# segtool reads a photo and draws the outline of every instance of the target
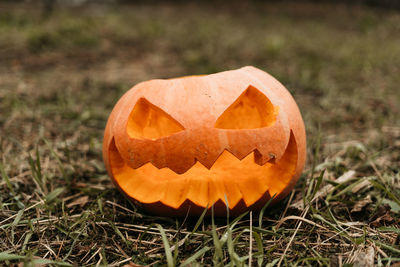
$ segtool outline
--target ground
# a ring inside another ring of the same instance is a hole
[[[0,2],[0,264],[107,265],[234,265],[277,266],[281,265],[387,266],[400,261],[400,89],[400,14],[395,11],[358,6],[300,3],[273,4],[236,2],[229,6],[220,2],[211,4],[156,2],[119,5],[115,3],[78,6],[56,6],[52,14],[46,13],[32,2],[14,2]],[[101,150],[103,132],[109,113],[120,96],[137,82],[152,79],[211,73],[245,66],[253,65],[267,71],[283,83],[296,99],[305,120],[308,142],[308,159],[306,168],[292,194],[277,206],[268,207],[263,214],[249,213],[237,218],[165,218],[151,216],[123,197],[110,181],[102,161]]]

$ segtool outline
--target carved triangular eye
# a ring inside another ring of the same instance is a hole
[[[278,111],[278,107],[275,107],[266,96],[253,86],[249,86],[236,100],[232,105],[228,107],[218,119],[215,125],[216,128],[227,129],[250,129],[266,127],[271,125],[275,122]]]
[[[137,102],[130,115],[128,120],[127,127],[127,132],[131,138],[146,139],[150,139],[154,140],[159,138],[168,136],[180,131],[185,130],[183,126],[163,110],[157,107],[145,99],[141,97]]]

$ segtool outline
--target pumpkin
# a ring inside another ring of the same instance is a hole
[[[145,209],[153,213],[170,216],[195,215],[201,214],[205,208],[214,206],[215,215],[225,215],[228,207],[230,214],[236,215],[247,210],[260,210],[273,195],[272,204],[283,199],[293,188],[303,170],[306,158],[306,140],[304,124],[299,110],[293,98],[284,86],[267,73],[254,67],[243,68],[209,75],[183,77],[174,79],[157,79],[139,83],[123,95],[114,108],[107,122],[103,145],[103,157],[108,173],[118,188],[130,198],[142,204]]]

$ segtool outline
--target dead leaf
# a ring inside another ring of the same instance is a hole
[[[372,200],[370,195],[366,195],[368,196],[363,199],[357,202],[353,207],[351,211],[351,213],[359,212],[366,206],[371,203],[372,203]]]
[[[74,184],[76,185],[75,186],[78,188],[85,188],[89,186],[85,183],[79,182],[78,182]]]
[[[66,205],[67,208],[70,208],[74,206],[79,205],[82,207],[88,202],[89,198],[88,196],[83,196]]]
[[[142,265],[138,265],[132,262],[129,262],[129,263],[122,266],[123,267],[142,267]]]
[[[351,191],[353,192],[351,193],[357,193],[357,192],[365,187],[370,187],[371,185],[371,184],[368,179],[366,179],[364,180],[360,183],[354,186]]]
[[[365,249],[361,248],[355,251],[353,257],[353,267],[372,267],[374,266],[375,250],[372,246],[370,246]]]
[[[394,201],[387,199],[383,199],[382,202],[384,204],[386,204],[390,206],[391,211],[395,213],[399,213],[400,211],[400,205]]]
[[[384,215],[379,217],[376,219],[371,223],[371,226],[375,227],[379,227],[385,225],[387,223],[391,224],[394,220],[390,215],[389,211],[387,211]]]

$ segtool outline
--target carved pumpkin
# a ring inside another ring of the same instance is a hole
[[[215,215],[224,215],[228,206],[231,214],[238,214],[249,209],[258,210],[275,194],[274,202],[281,200],[292,190],[304,167],[306,156],[306,143],[304,123],[296,103],[286,88],[270,75],[254,67],[245,67],[240,69],[202,76],[193,76],[164,80],[152,80],[140,83],[123,95],[114,108],[110,116],[106,127],[103,148],[104,161],[110,176],[121,191],[132,199],[142,203],[145,209],[161,215],[185,215],[188,210],[190,215],[200,214],[205,207],[214,205]]]

